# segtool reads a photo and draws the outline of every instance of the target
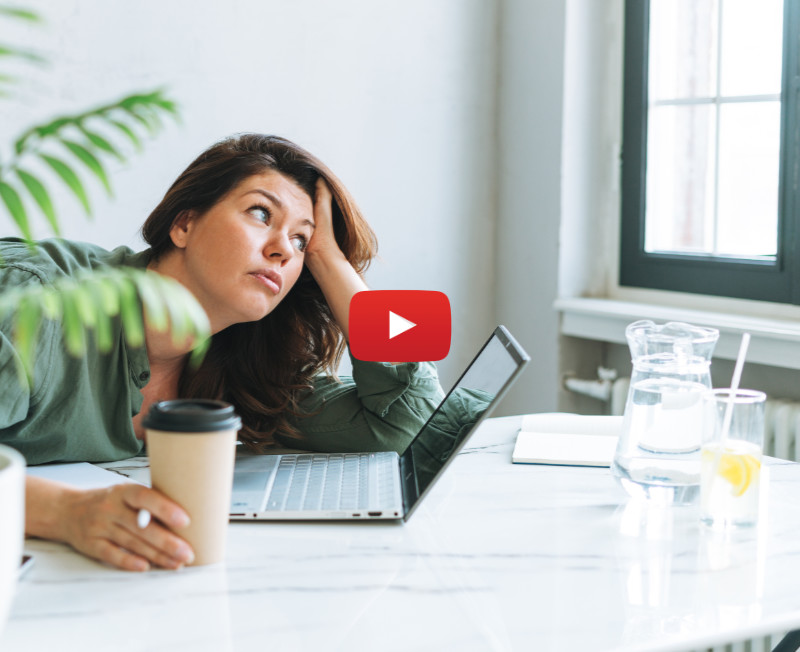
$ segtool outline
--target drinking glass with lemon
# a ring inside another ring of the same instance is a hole
[[[762,392],[738,388],[733,394],[730,389],[717,389],[709,392],[706,397],[706,416],[701,454],[701,519],[712,527],[751,526],[757,524],[761,474],[764,429],[764,410],[766,395]]]

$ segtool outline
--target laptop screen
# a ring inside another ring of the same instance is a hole
[[[468,437],[499,401],[505,391],[530,358],[503,326],[499,326],[402,455],[401,460],[401,470],[405,501],[405,519],[409,517],[413,509],[448,463],[460,449]]]

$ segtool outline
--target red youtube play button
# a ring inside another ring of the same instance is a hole
[[[437,361],[446,357],[449,351],[451,336],[451,320],[449,300],[444,293],[433,291],[397,290],[393,291],[362,291],[353,296],[350,303],[349,320],[349,344],[352,355],[359,360],[392,362]]]

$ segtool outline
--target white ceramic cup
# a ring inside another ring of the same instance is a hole
[[[24,509],[25,459],[16,451],[0,444],[0,636],[5,625],[16,588],[24,538]]]

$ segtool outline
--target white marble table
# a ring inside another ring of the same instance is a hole
[[[486,422],[408,523],[289,524],[267,523],[232,523],[226,564],[214,567],[132,574],[103,567],[54,542],[28,541],[25,547],[36,556],[36,565],[20,585],[0,647],[3,652],[103,651],[396,650],[684,650],[800,627],[800,464],[779,463],[769,467],[767,515],[760,527],[725,541],[699,526],[696,509],[649,510],[627,498],[606,469],[512,465],[509,458],[520,418],[510,417]]]

